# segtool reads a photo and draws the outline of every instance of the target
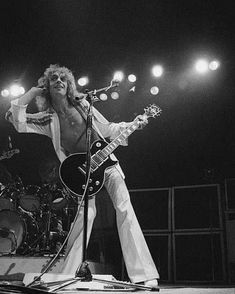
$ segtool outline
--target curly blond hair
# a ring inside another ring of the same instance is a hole
[[[73,104],[73,101],[77,95],[78,93],[76,88],[75,79],[73,74],[72,71],[67,68],[68,67],[61,66],[58,64],[51,64],[44,72],[44,74],[39,78],[38,82],[38,86],[41,87],[45,88],[45,94],[44,94],[47,99],[47,100],[51,105],[51,98],[49,88],[49,82],[50,78],[55,72],[60,74],[62,73],[66,75],[68,85],[67,92],[68,101]]]

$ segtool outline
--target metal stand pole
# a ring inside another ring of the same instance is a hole
[[[87,115],[86,132],[87,136],[86,147],[86,174],[85,179],[86,187],[84,199],[83,232],[83,239],[82,258],[82,262],[80,266],[76,272],[75,277],[79,277],[84,279],[87,281],[91,281],[92,277],[89,269],[88,264],[86,261],[87,257],[87,228],[88,214],[89,194],[89,190],[88,185],[90,176],[91,160],[91,151],[90,153],[91,145],[92,125],[93,107],[93,103],[95,99],[95,95],[92,94],[94,93],[88,93],[87,99],[90,104]]]

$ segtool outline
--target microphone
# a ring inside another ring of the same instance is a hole
[[[96,95],[98,93],[103,92],[107,92],[109,89],[114,88],[118,86],[120,81],[117,79],[113,79],[110,84],[109,86],[98,89],[93,90],[89,91],[88,89],[85,90],[85,94],[80,92],[77,92],[77,96],[74,98],[76,102],[78,102],[83,99],[89,100],[93,95],[94,102],[101,101]]]
[[[79,101],[83,99],[86,99],[87,96],[88,95],[80,92],[77,92],[77,95],[73,98],[77,101]]]

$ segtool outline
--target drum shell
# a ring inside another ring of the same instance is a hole
[[[16,210],[17,204],[17,200],[16,191],[14,191],[14,193],[6,188],[6,189],[3,190],[0,195],[0,211],[5,210]]]
[[[68,203],[68,197],[67,192],[63,189],[58,189],[52,192],[51,191],[52,196],[52,200],[51,207],[52,210],[57,211],[65,208],[65,207]]]
[[[40,210],[41,206],[40,187],[35,185],[30,185],[26,186],[21,194],[20,194],[18,202],[19,202],[19,206],[24,210],[30,212],[36,212]]]
[[[0,234],[0,255],[9,254],[21,253],[25,251],[29,246],[35,242],[37,235],[38,237],[39,232],[37,224],[33,217],[25,213],[21,213],[17,211],[7,210],[2,210],[0,213],[0,231],[9,231],[9,235],[14,235],[11,242],[15,242],[14,246],[12,246],[7,238],[2,234]],[[15,250],[12,252],[12,248]]]

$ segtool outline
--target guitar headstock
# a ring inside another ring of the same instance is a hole
[[[153,118],[160,115],[162,111],[161,108],[154,104],[152,104],[144,109],[145,113],[144,114],[148,117],[153,117]]]

